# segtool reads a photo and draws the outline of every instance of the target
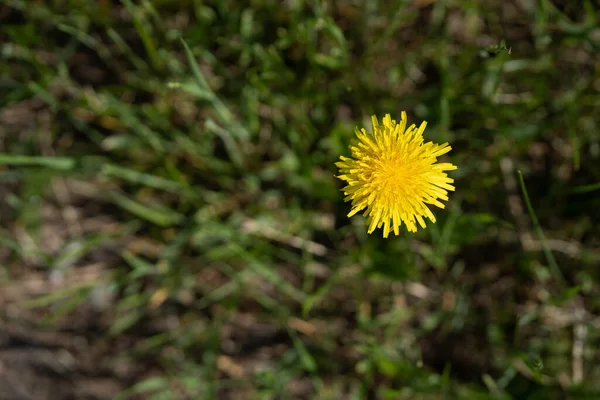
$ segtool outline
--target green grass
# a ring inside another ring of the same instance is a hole
[[[600,398],[599,340],[600,246],[600,188],[599,13],[593,1],[402,1],[133,1],[0,1],[0,193],[0,281],[3,287],[16,286],[29,275],[42,271],[49,276],[75,276],[87,266],[100,264],[101,278],[68,284],[53,292],[26,294],[13,302],[21,314],[1,312],[0,319],[31,321],[40,329],[72,331],[112,350],[95,356],[126,366],[110,375],[122,386],[121,398],[198,399],[561,399]],[[380,230],[368,236],[364,217],[345,218],[351,206],[344,202],[334,164],[354,139],[354,126],[369,127],[371,114],[397,116],[406,109],[411,124],[427,120],[426,139],[450,143],[454,149],[445,158],[460,168],[451,172],[456,188],[446,209],[435,211],[438,222],[421,231],[383,239]]]

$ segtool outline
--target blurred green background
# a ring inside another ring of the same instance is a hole
[[[591,0],[340,0],[334,1],[0,0],[0,399],[600,399],[600,196],[600,35],[598,2]],[[426,140],[450,143],[454,150],[442,158],[453,163],[456,192],[428,229],[383,240],[380,230],[368,236],[363,216],[349,218],[334,164],[354,140],[354,126],[370,128],[371,114],[399,116],[406,109],[411,124],[427,119]]]

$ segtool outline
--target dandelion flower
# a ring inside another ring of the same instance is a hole
[[[352,208],[347,217],[351,217],[360,211],[365,210],[363,215],[368,217],[368,234],[383,226],[383,236],[387,238],[392,229],[398,236],[400,224],[404,223],[408,231],[417,232],[417,222],[422,228],[426,227],[424,217],[435,223],[436,220],[428,205],[432,205],[442,208],[446,207],[440,200],[448,201],[448,191],[454,191],[453,181],[444,171],[454,170],[458,168],[450,163],[438,163],[436,158],[452,150],[448,143],[439,145],[431,142],[424,143],[423,132],[426,126],[425,120],[418,129],[414,124],[406,129],[407,121],[406,113],[402,112],[400,124],[393,120],[387,113],[380,124],[376,116],[372,116],[373,134],[369,134],[363,129],[354,129],[359,141],[356,146],[350,146],[352,158],[341,156],[336,165],[340,171],[339,179],[347,182],[347,186],[341,190],[346,194],[345,201],[352,201]]]

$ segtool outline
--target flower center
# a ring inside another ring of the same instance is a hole
[[[411,185],[413,181],[414,172],[412,168],[408,168],[408,165],[398,158],[387,160],[382,160],[379,173],[377,175],[383,192],[390,194],[401,195],[406,193],[407,187]]]

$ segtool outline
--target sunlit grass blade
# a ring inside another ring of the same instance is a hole
[[[27,166],[47,167],[48,168],[60,170],[72,170],[76,164],[76,160],[72,158],[64,157],[29,156],[20,155],[0,154],[0,165]]]
[[[107,176],[115,177],[134,183],[170,192],[177,193],[184,192],[186,187],[182,183],[174,181],[154,175],[145,173],[111,164],[107,164],[102,167],[101,174]]]
[[[183,218],[184,216],[168,208],[160,206],[151,207],[140,203],[126,196],[115,191],[109,192],[109,198],[111,198],[115,204],[139,217],[162,227],[166,227],[178,224]]]
[[[197,86],[203,91],[205,92],[205,98],[213,101],[216,97],[214,93],[210,88],[207,82],[196,61],[195,57],[192,52],[185,40],[181,39],[185,52],[186,52],[187,60],[196,81]]]

